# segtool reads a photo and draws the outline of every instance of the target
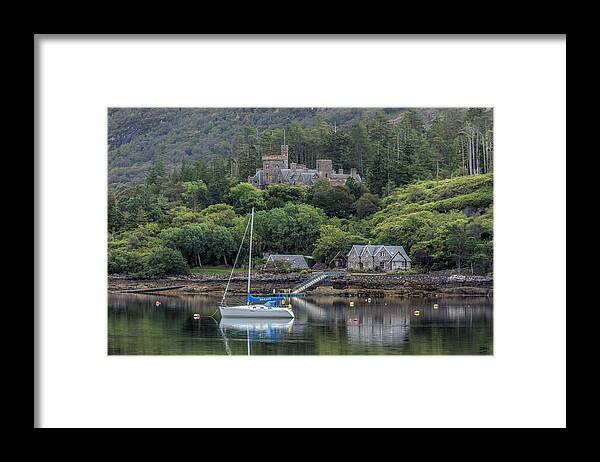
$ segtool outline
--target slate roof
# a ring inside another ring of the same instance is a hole
[[[308,170],[310,171],[301,172],[299,177],[299,181],[305,185],[311,185],[314,183],[314,179],[317,174],[317,172],[316,171],[312,171]]]
[[[263,185],[264,183],[264,172],[261,168],[261,170],[257,170],[256,174],[254,176],[250,177],[253,180],[259,185]]]
[[[391,254],[392,258],[398,253],[408,262],[412,262],[412,261],[402,246],[378,245],[353,245],[350,251],[352,253],[352,249],[356,249],[358,255],[360,256],[363,251],[367,252],[371,255],[375,255],[376,252],[380,251],[381,248],[384,248]]]
[[[289,182],[293,172],[291,169],[281,169],[280,171],[281,179],[282,181]]]
[[[292,268],[308,268],[308,265],[304,256],[300,255],[273,254],[268,257],[267,262],[275,260],[281,260],[289,262]]]

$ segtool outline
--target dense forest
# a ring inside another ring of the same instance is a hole
[[[252,206],[257,210],[255,221],[257,263],[264,253],[298,253],[312,256],[325,265],[340,251],[347,252],[352,244],[362,243],[403,245],[414,261],[414,272],[453,268],[476,273],[492,271],[493,135],[491,109],[395,109],[377,110],[355,109],[109,109],[109,194],[108,199],[109,273],[149,276],[189,273],[192,268],[204,265],[232,265]],[[261,155],[277,152],[285,136],[290,159],[313,167],[316,158],[332,158],[335,169],[356,167],[364,180],[361,184],[349,179],[345,185],[332,186],[326,181],[318,181],[311,188],[278,184],[259,191],[245,181],[261,164]]]

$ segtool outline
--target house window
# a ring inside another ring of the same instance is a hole
[[[381,269],[384,269],[385,267],[385,262],[383,261],[381,261],[379,265]]]

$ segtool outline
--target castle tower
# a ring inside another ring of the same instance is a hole
[[[332,160],[328,159],[317,159],[316,162],[316,169],[320,178],[330,178],[331,174],[333,171],[332,164]]]
[[[283,144],[282,146],[281,144],[281,155],[283,159],[282,159],[284,163],[285,166],[283,168],[287,169],[288,167],[288,146],[287,144]]]

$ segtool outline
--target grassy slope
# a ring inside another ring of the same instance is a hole
[[[392,224],[396,218],[420,212],[435,212],[446,213],[452,211],[463,211],[468,208],[491,210],[493,202],[493,173],[461,177],[439,181],[433,180],[421,181],[398,189],[391,195],[382,200],[382,209],[373,216],[372,220],[376,232]]]

